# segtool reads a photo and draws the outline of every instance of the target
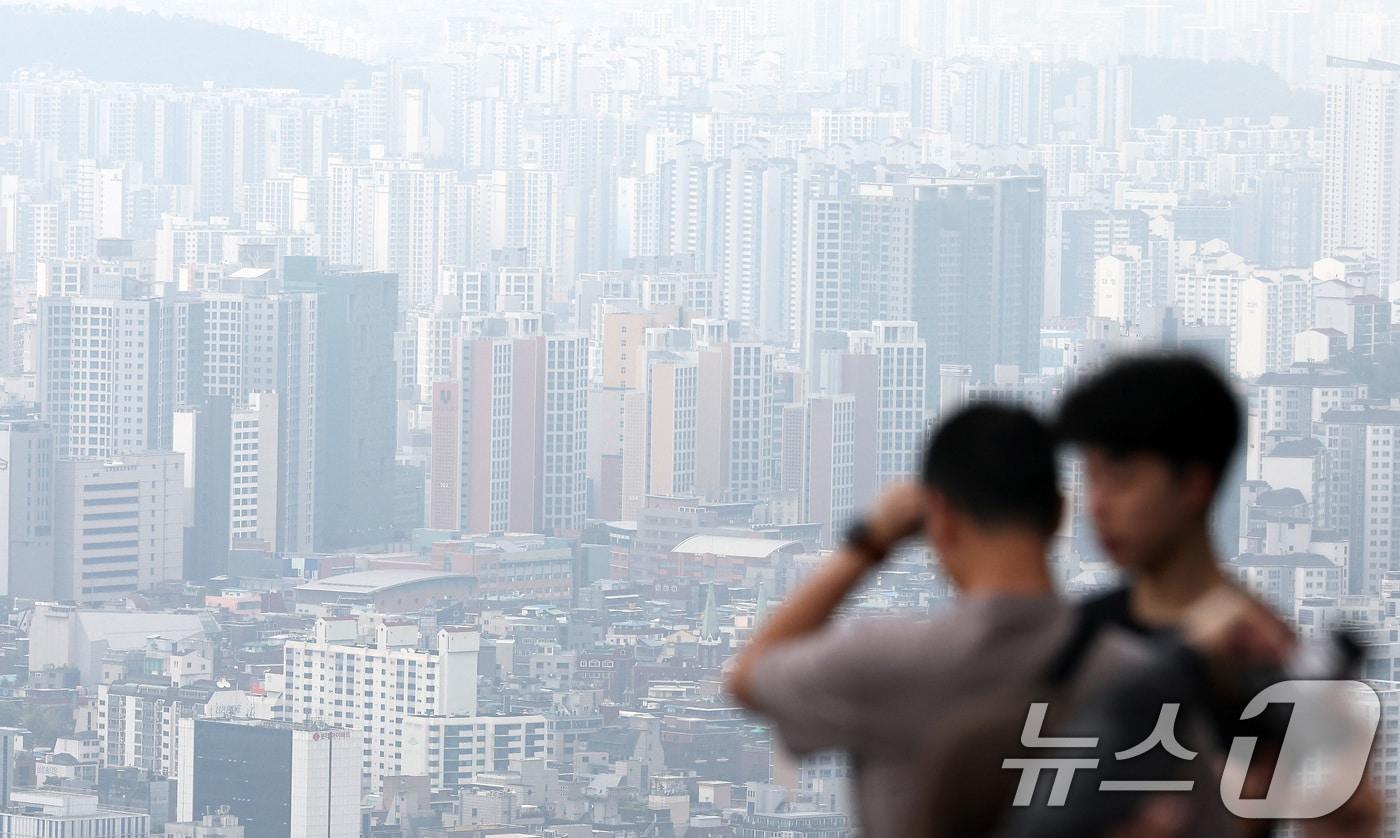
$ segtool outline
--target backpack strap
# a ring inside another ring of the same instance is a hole
[[[1087,652],[1100,631],[1101,622],[1086,615],[1082,608],[1076,607],[1072,609],[1074,623],[1068,637],[1038,677],[1047,686],[1057,689],[1063,687],[1074,675],[1087,656]]]

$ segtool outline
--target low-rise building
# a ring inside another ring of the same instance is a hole
[[[103,807],[95,795],[45,790],[16,789],[12,792],[10,809],[0,812],[0,834],[12,838],[118,838],[147,838],[150,834],[149,815]]]

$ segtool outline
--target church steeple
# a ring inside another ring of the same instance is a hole
[[[709,585],[701,623],[701,641],[715,641],[719,638],[717,608],[714,590],[714,585]]]

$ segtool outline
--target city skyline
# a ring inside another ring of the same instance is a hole
[[[1158,350],[1192,352],[1226,375],[1247,416],[1242,451],[1224,480],[1211,530],[1225,573],[1310,639],[1346,626],[1367,651],[1361,674],[1384,708],[1371,771],[1389,807],[1384,835],[1400,835],[1400,643],[1400,0],[1054,0],[714,0],[530,2],[445,10],[425,4],[234,0],[228,3],[1,3],[0,171],[0,826],[127,829],[114,835],[429,838],[484,828],[540,838],[838,836],[857,829],[851,763],[838,753],[800,760],[721,688],[724,666],[888,486],[916,478],[929,432],[964,406],[995,398],[1052,417],[1063,394],[1118,358]],[[1066,511],[1049,551],[1056,586],[1078,598],[1118,578],[1088,522],[1084,466],[1070,450],[1059,464]],[[849,612],[924,616],[947,606],[956,588],[919,543],[873,573]]]

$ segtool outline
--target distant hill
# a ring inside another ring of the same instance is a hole
[[[316,52],[279,36],[192,19],[116,10],[83,11],[15,6],[0,7],[0,78],[7,79],[15,69],[48,63],[59,69],[77,70],[92,79],[197,86],[208,80],[225,87],[295,88],[311,94],[337,91],[346,79],[367,80],[369,67],[360,62]]]
[[[1127,59],[1133,67],[1133,122],[1138,125],[1149,125],[1161,114],[1174,114],[1186,118],[1218,122],[1226,117],[1249,117],[1262,120],[1275,115],[1288,116],[1294,127],[1318,127],[1322,122],[1323,100],[1320,93],[1292,88],[1268,66],[1237,61],[1201,62],[1192,60],[1135,57]]]
[[[1171,114],[1185,120],[1204,120],[1209,123],[1218,123],[1227,117],[1247,117],[1261,121],[1277,115],[1287,116],[1294,127],[1317,127],[1321,125],[1323,102],[1320,93],[1292,88],[1269,67],[1237,61],[1203,62],[1193,60],[1137,57],[1128,57],[1123,60],[1133,67],[1132,119],[1135,126],[1151,126],[1160,115]],[[1072,92],[1077,80],[1094,74],[1094,68],[1085,63],[1056,78],[1053,94],[1057,103]]]

